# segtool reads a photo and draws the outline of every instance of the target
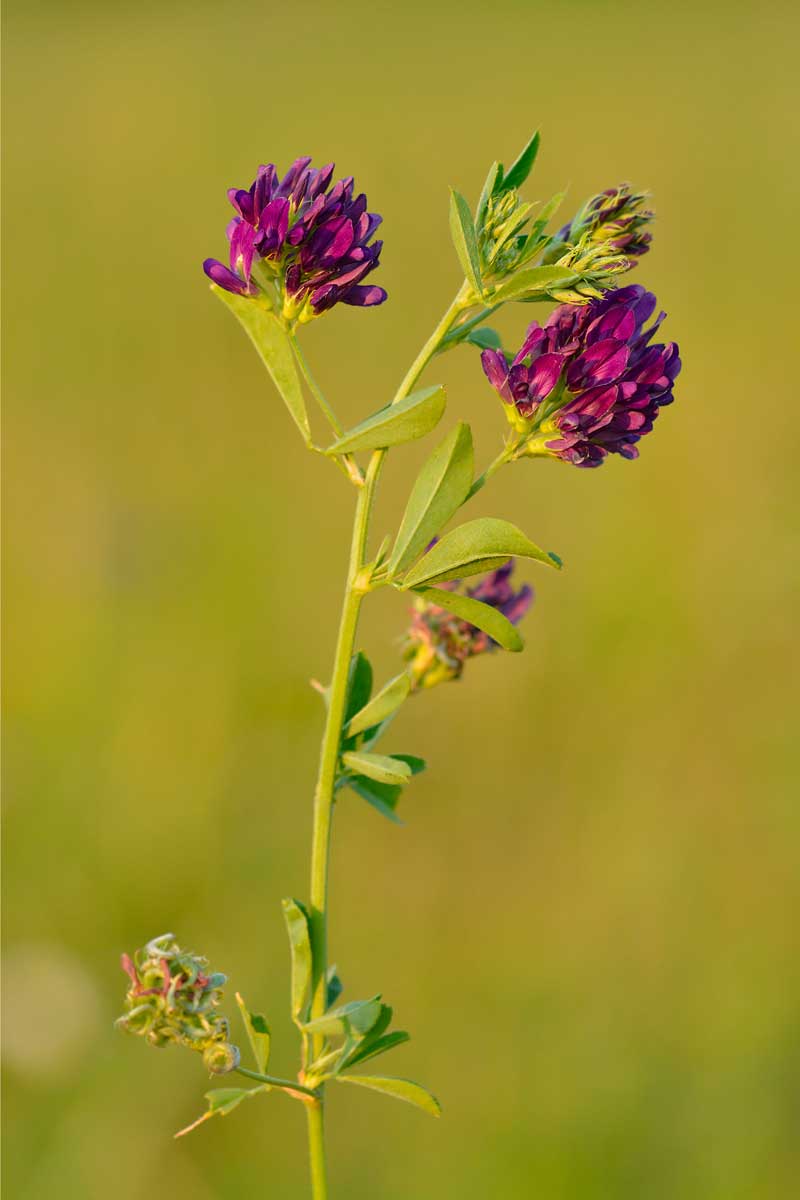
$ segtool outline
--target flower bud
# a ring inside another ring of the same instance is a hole
[[[214,1042],[203,1051],[203,1062],[210,1073],[220,1075],[228,1073],[236,1069],[240,1061],[240,1053],[237,1047],[227,1042]]]
[[[467,660],[498,647],[490,636],[472,624],[441,607],[418,598],[415,602],[411,625],[406,636],[404,655],[414,689],[429,688],[439,683],[460,678]],[[533,599],[532,589],[526,585],[516,592],[512,586],[513,559],[503,566],[487,575],[475,586],[465,589],[466,595],[497,609],[515,626],[529,609]],[[456,581],[442,585],[448,590],[457,590],[460,584]]]

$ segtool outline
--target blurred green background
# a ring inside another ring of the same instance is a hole
[[[310,154],[354,175],[384,219],[383,309],[335,311],[303,335],[319,377],[349,424],[383,404],[459,282],[447,230],[447,184],[474,198],[493,157],[511,158],[538,124],[544,143],[527,195],[542,199],[569,183],[565,215],[594,190],[628,179],[656,193],[656,245],[636,275],[656,291],[685,362],[676,397],[634,465],[616,459],[596,473],[531,462],[505,472],[475,510],[509,517],[566,558],[564,575],[525,569],[538,591],[525,654],[475,661],[465,679],[409,704],[394,739],[432,764],[404,800],[401,831],[347,794],[334,830],[332,948],[351,998],[382,989],[413,1038],[385,1066],[429,1083],[446,1106],[441,1123],[372,1094],[336,1091],[329,1106],[333,1196],[341,1199],[778,1200],[795,1193],[800,1165],[799,837],[795,743],[796,477],[796,221],[800,189],[795,121],[798,9],[787,3],[409,3],[265,5],[8,1],[6,19],[6,1104],[8,1200],[135,1200],[158,1193],[210,1200],[306,1195],[305,1128],[299,1107],[272,1095],[176,1144],[170,1135],[200,1112],[207,1080],[192,1055],[152,1052],[111,1030],[125,987],[117,956],[166,928],[209,957],[276,1027],[275,1070],[294,1067],[280,896],[306,894],[311,792],[323,714],[307,680],[328,672],[353,498],[340,474],[307,457],[255,354],[205,285],[200,260],[223,252],[227,186],[249,183],[259,162]],[[436,364],[456,416],[472,421],[483,461],[496,452],[505,422],[475,358],[465,349]],[[361,640],[383,675],[393,671],[406,614],[401,598],[382,594],[369,605]],[[375,533],[394,529],[422,446],[396,452],[386,473]],[[518,306],[500,324],[515,340],[533,311]]]

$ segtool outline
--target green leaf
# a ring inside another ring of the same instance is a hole
[[[345,709],[345,722],[366,705],[370,698],[373,682],[373,671],[370,663],[364,652],[358,651],[351,659],[349,670],[347,690],[347,701]]]
[[[514,556],[533,559],[551,566],[560,566],[560,560],[531,542],[518,528],[506,521],[494,518],[479,518],[459,526],[445,535],[408,573],[400,586],[406,589],[482,573],[497,568]]]
[[[506,650],[518,652],[524,648],[524,642],[518,630],[499,610],[473,598],[446,590],[434,588],[414,589],[426,602],[446,609],[485,632],[496,642]]]
[[[488,327],[482,327],[471,330],[464,340],[482,349],[491,349],[502,350],[502,342],[499,334],[494,330]]]
[[[386,406],[347,432],[326,450],[326,454],[332,455],[385,448],[418,439],[432,430],[442,417],[447,402],[444,388],[440,385],[416,391],[394,404]]]
[[[306,1032],[331,1036],[347,1036],[351,1031],[360,1037],[368,1033],[380,1016],[382,1008],[379,996],[369,1000],[354,1001],[327,1012],[322,1016],[304,1024],[304,1028]]]
[[[494,194],[498,181],[502,182],[503,169],[500,163],[496,161],[491,166],[483,187],[476,210],[475,227],[478,232],[482,229],[490,197]]]
[[[343,985],[336,966],[332,965],[327,969],[326,980],[327,985],[326,994],[326,1007],[329,1008],[333,1006],[343,991]]]
[[[269,1026],[264,1016],[249,1012],[241,995],[236,992],[236,998],[254,1057],[256,1062],[258,1071],[262,1074],[266,1073],[269,1060],[271,1039],[271,1034]]]
[[[518,188],[526,181],[531,171],[537,156],[540,142],[540,135],[537,130],[503,177],[502,184],[502,191]]]
[[[294,356],[287,333],[274,315],[257,299],[236,295],[213,284],[211,290],[231,311],[247,333],[270,374],[306,444],[310,444],[311,438],[310,427],[300,381],[297,372]]]
[[[287,897],[282,903],[290,942],[292,970],[291,975],[291,1008],[294,1019],[301,1021],[309,996],[312,972],[312,959],[307,915],[303,907],[296,901]]]
[[[411,777],[411,769],[407,764],[399,760],[388,756],[363,752],[351,751],[343,754],[342,761],[349,770],[380,783],[403,786]]]
[[[547,225],[564,200],[566,193],[562,192],[553,196],[541,209],[537,218],[532,224],[530,233],[527,238],[526,249],[526,258],[529,252],[537,246]]]
[[[473,480],[474,462],[472,435],[469,425],[460,422],[434,451],[423,466],[413,486],[388,565],[390,575],[400,573],[408,567],[443,528],[467,497]]]
[[[406,1101],[437,1117],[441,1115],[441,1106],[434,1096],[426,1089],[417,1083],[402,1078],[353,1075],[340,1075],[336,1077],[340,1082],[351,1083],[387,1094]]]
[[[491,303],[495,304],[512,300],[528,299],[535,296],[546,295],[552,290],[573,282],[578,278],[575,272],[563,267],[554,265],[546,265],[519,271],[507,282],[491,295]]]
[[[419,774],[426,770],[427,764],[423,758],[417,756],[405,754],[393,754],[388,757],[405,763],[410,769],[412,776]]]
[[[271,1091],[270,1085],[262,1084],[254,1088],[221,1088],[215,1089],[205,1094],[209,1109],[199,1118],[186,1127],[177,1132],[173,1137],[177,1138],[182,1137],[214,1116],[224,1116],[236,1109],[243,1100],[251,1098],[257,1094]]]
[[[346,728],[346,736],[352,736],[376,726],[399,708],[408,696],[410,689],[410,677],[404,672],[393,679],[350,719]]]
[[[402,825],[403,823],[394,811],[396,805],[403,790],[401,785],[390,785],[381,783],[360,775],[348,777],[345,784],[384,816],[395,824]]]
[[[374,1039],[371,1034],[360,1043],[356,1048],[344,1061],[343,1066],[346,1068],[368,1060],[388,1051],[397,1045],[402,1044],[410,1040],[410,1035],[404,1031],[396,1031]]]
[[[461,194],[451,188],[450,213],[450,229],[453,242],[466,278],[477,295],[481,296],[483,291],[480,270],[480,261],[475,228],[467,202]]]

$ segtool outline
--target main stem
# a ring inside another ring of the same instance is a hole
[[[320,762],[314,800],[309,921],[313,968],[311,1017],[323,1016],[327,1006],[327,957],[328,881],[333,803],[350,665],[354,649],[361,604],[368,587],[363,578],[370,521],[377,487],[386,451],[378,450],[373,453],[358,495],[351,541],[349,565],[328,697],[328,711],[321,747]],[[409,394],[424,368],[439,347],[455,319],[468,305],[468,290],[465,284],[409,369],[392,402],[396,403]],[[327,1200],[327,1177],[325,1160],[323,1099],[306,1105],[311,1169],[312,1195],[315,1200]],[[315,1034],[311,1040],[312,1060],[322,1053],[325,1035]]]

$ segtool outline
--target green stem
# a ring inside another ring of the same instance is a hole
[[[295,332],[291,331],[288,336],[298,364],[310,390],[337,437],[341,436],[344,430],[341,424],[317,382],[303,353]],[[344,472],[356,486],[361,486],[363,481],[361,472],[351,455],[347,454],[332,459]]]
[[[288,334],[298,364],[311,392],[338,438],[343,434],[343,427],[325,397],[313,375],[294,332]]]
[[[513,453],[514,447],[511,443],[508,443],[482,474],[473,483],[464,502],[465,503],[481,490],[498,469],[510,461]]]
[[[293,1092],[300,1092],[316,1100],[318,1095],[314,1090],[298,1082],[256,1072],[244,1067],[236,1067],[236,1073],[253,1080]]]
[[[322,1103],[307,1104],[309,1158],[313,1200],[327,1200],[328,1193],[324,1133],[324,1119]]]
[[[309,920],[313,970],[311,1017],[321,1017],[327,1008],[327,954],[328,884],[333,804],[350,665],[354,649],[361,604],[368,587],[363,579],[370,522],[377,487],[386,450],[377,450],[372,454],[357,500],[351,543],[349,565],[328,698],[328,713],[322,741],[318,776],[314,799]],[[408,370],[392,402],[396,403],[409,394],[423,370],[435,353],[457,317],[465,309],[469,288],[465,284]],[[325,1200],[327,1192],[324,1146],[323,1108],[321,1103],[307,1106],[313,1200]],[[312,1060],[323,1052],[325,1036],[315,1033],[312,1038]]]

